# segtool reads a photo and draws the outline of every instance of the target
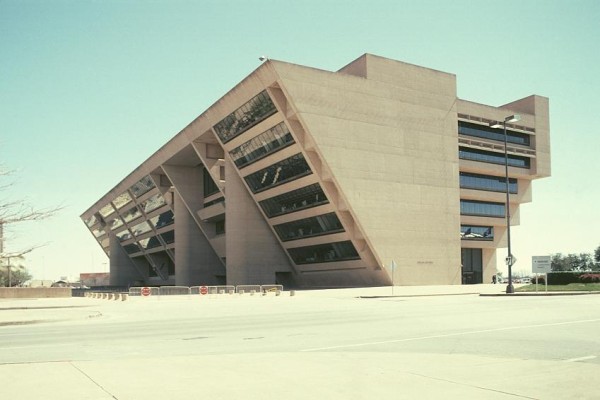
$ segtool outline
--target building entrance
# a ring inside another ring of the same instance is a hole
[[[482,264],[482,249],[470,249],[462,248],[461,251],[462,277],[462,284],[474,284],[483,283]]]

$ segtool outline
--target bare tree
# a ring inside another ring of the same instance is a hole
[[[8,226],[29,221],[39,221],[53,216],[63,208],[62,206],[42,209],[37,209],[32,206],[23,200],[13,200],[0,196],[0,266],[5,267],[7,271],[7,283],[9,287],[12,283],[10,260],[22,260],[24,255],[46,244],[34,244],[30,245],[25,248],[10,252],[5,251],[5,230]],[[0,194],[6,193],[6,191],[13,186],[13,182],[6,182],[5,180],[12,175],[12,171],[1,169],[0,165]]]

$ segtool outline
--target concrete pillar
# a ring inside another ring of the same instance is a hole
[[[290,261],[260,211],[235,169],[234,165],[227,158],[226,165],[226,188],[227,192],[226,205],[226,219],[227,285],[250,284],[275,284],[276,272],[292,272]]]
[[[200,228],[200,221],[195,213],[203,207],[202,178],[202,167],[188,167],[164,165],[163,169],[175,187],[174,201],[175,217],[175,284],[183,286],[204,285],[216,285],[222,283],[219,277],[225,275],[223,264],[213,249],[205,234]]]
[[[143,280],[144,278],[140,273],[128,255],[122,247],[117,237],[113,233],[109,233],[110,263],[110,279],[109,281],[111,286],[127,286],[138,280]]]

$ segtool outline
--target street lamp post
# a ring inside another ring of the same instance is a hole
[[[507,135],[506,124],[518,121],[520,120],[520,115],[516,114],[504,118],[502,122],[497,121],[490,123],[490,127],[494,128],[498,128],[502,126],[503,130],[504,138],[505,173],[506,202],[505,207],[507,230],[508,254],[506,260],[508,267],[508,284],[506,289],[506,293],[514,293],[514,287],[512,283],[512,266],[514,263],[514,258],[512,254],[511,247],[510,224],[510,198],[509,179],[508,166],[507,139]]]

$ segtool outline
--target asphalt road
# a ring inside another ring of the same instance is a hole
[[[134,299],[125,303],[88,299],[65,299],[62,305],[77,305],[86,307],[19,310],[0,310],[0,398],[68,398],[112,399],[187,398],[196,393],[208,394],[213,398],[347,398],[366,399],[390,395],[394,398],[574,398],[600,398],[596,383],[600,367],[600,295],[547,297],[482,297],[470,295],[360,299],[346,293],[332,296],[205,297]],[[56,386],[68,389],[51,396]]]

